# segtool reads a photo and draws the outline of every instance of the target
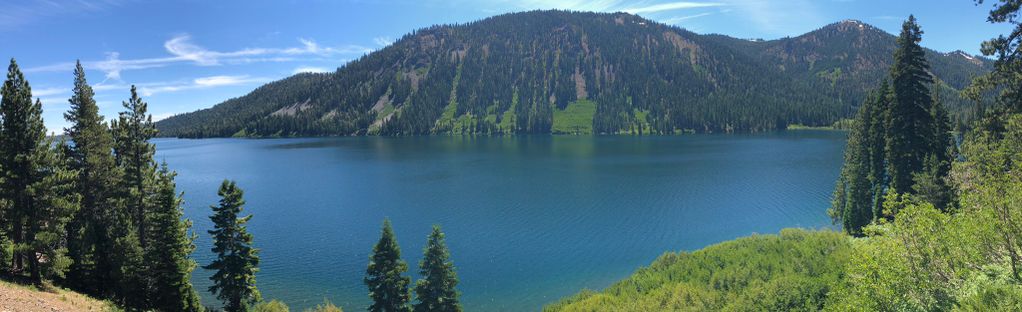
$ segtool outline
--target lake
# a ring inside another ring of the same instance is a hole
[[[755,135],[455,137],[363,137],[283,139],[156,139],[157,157],[178,172],[177,185],[185,199],[185,211],[199,237],[194,258],[202,265],[211,262],[209,206],[217,203],[217,189],[223,178],[234,179],[245,192],[245,213],[255,215],[249,224],[262,260],[256,282],[265,299],[282,299],[296,312],[329,299],[349,311],[362,311],[370,303],[362,280],[373,244],[378,240],[382,219],[390,218],[414,283],[425,240],[434,223],[443,226],[460,281],[461,298],[466,311],[530,311],[586,288],[601,289],[621,279],[668,251],[692,250],[752,233],[775,233],[786,227],[831,228],[826,211],[841,164],[845,133],[827,131],[790,131]],[[198,268],[192,278],[206,305],[217,303],[207,291],[209,272]]]

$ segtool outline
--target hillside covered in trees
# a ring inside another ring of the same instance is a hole
[[[752,132],[782,129],[790,125],[826,126],[853,115],[873,84],[884,76],[893,59],[895,37],[875,27],[853,20],[838,22],[801,36],[767,41],[738,39],[720,35],[701,35],[625,13],[591,13],[556,11],[536,11],[501,15],[466,24],[435,26],[410,33],[391,45],[338,68],[335,73],[303,73],[259,87],[248,94],[199,111],[173,116],[157,123],[161,135],[183,137],[385,135],[567,133],[675,133],[681,131],[710,132]],[[926,49],[937,91],[957,119],[973,119],[959,93],[974,77],[991,71],[994,62],[962,52],[942,53]]]

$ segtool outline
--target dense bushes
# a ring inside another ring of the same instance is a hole
[[[669,253],[662,256],[647,268],[641,269],[627,279],[617,283],[602,292],[586,291],[544,309],[548,311],[632,311],[687,310],[696,311],[727,310],[816,311],[823,307],[831,287],[842,279],[843,271],[853,250],[851,239],[841,233],[830,231],[810,231],[795,229],[785,229],[778,235],[758,235],[721,243],[693,252]]]

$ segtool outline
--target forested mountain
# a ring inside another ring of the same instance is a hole
[[[534,11],[501,15],[466,24],[435,26],[410,33],[390,46],[350,62],[333,73],[297,75],[259,87],[251,93],[196,112],[178,115],[156,123],[161,135],[178,137],[380,135],[547,133],[675,133],[681,131],[710,132],[754,132],[783,128],[794,123],[821,127],[852,115],[865,98],[866,92],[887,74],[896,37],[872,26],[852,20],[832,24],[801,36],[767,41],[738,39],[720,35],[701,35],[625,13],[591,13],[556,11]],[[969,105],[956,92],[968,84],[971,77],[990,71],[993,62],[960,52],[946,53],[926,50],[943,101],[954,113]]]

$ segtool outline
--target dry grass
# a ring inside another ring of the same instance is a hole
[[[26,286],[0,281],[0,312],[38,312],[73,311],[118,311],[115,307],[107,302],[95,299],[81,294],[66,290],[53,288],[46,290],[40,290],[33,286]]]

